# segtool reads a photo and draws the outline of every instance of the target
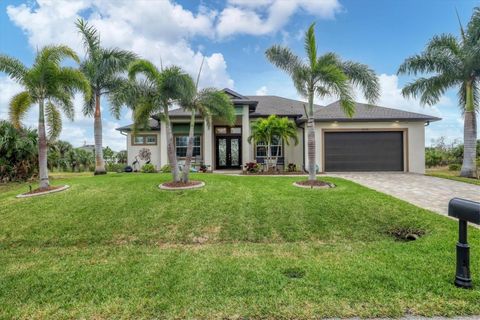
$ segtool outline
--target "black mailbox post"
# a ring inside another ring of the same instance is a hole
[[[456,286],[464,288],[472,288],[472,281],[470,275],[469,246],[467,240],[467,228],[468,222],[476,224],[480,224],[480,203],[468,200],[458,198],[454,198],[450,200],[448,208],[448,215],[459,219],[459,240],[457,244],[457,261],[455,283]]]

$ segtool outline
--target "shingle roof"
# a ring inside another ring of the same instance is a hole
[[[260,116],[267,116],[273,114],[281,116],[285,116],[300,117],[305,114],[304,107],[308,103],[300,101],[271,95],[265,95],[263,96],[247,96],[249,99],[258,101],[258,103],[255,112],[250,114],[251,117]],[[315,110],[322,107],[319,105],[314,105]]]
[[[315,121],[383,121],[385,120],[390,121],[394,120],[403,121],[437,121],[442,119],[440,118],[423,114],[417,113],[396,109],[370,105],[361,103],[356,103],[354,116],[351,118],[346,115],[340,105],[339,100],[322,108],[317,109],[314,114]]]
[[[160,130],[159,123],[157,120],[153,119],[149,119],[149,130]],[[116,129],[116,130],[121,131],[131,131],[133,128],[133,124],[129,124],[131,125],[124,126],[117,128]],[[140,128],[139,130],[141,130]]]

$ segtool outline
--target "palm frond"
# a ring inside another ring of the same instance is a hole
[[[474,7],[473,13],[469,22],[467,26],[465,34],[466,42],[467,42],[471,45],[476,45],[480,40],[480,7],[476,7],[475,9]]]
[[[235,123],[236,115],[234,106],[229,96],[222,91],[211,88],[207,88],[200,91],[198,95],[197,102],[201,110],[200,110],[207,119],[211,116],[215,118],[224,120],[227,124],[232,125]]]
[[[2,72],[6,73],[17,82],[22,82],[24,78],[27,73],[27,69],[25,65],[19,60],[15,58],[7,56],[7,55],[0,54],[0,72]]]
[[[315,69],[315,66],[317,62],[317,50],[314,26],[315,28],[315,23],[312,23],[306,32],[304,42],[304,47],[308,57],[310,67],[312,70]]]
[[[355,62],[350,61],[342,62],[342,67],[343,71],[347,76],[350,82],[355,86],[362,90],[364,96],[368,102],[373,104],[379,98],[380,94],[380,86],[379,81],[374,71],[366,65]]]
[[[88,55],[91,55],[98,51],[100,47],[100,37],[97,30],[92,26],[90,26],[87,22],[80,18],[75,22],[75,24],[80,34],[82,35],[84,48],[86,49]]]
[[[50,101],[48,101],[45,107],[45,118],[48,129],[48,136],[49,141],[52,141],[57,139],[61,132],[62,128],[62,121],[60,113],[55,105]]]
[[[50,45],[42,48],[36,57],[35,61],[35,65],[41,66],[45,66],[49,64],[52,65],[58,65],[62,59],[70,58],[79,64],[80,60],[76,53],[72,49],[67,46],[63,45]]]
[[[112,76],[119,72],[125,71],[131,63],[137,59],[137,55],[132,52],[127,50],[123,50],[116,48],[105,49],[101,48],[100,51],[100,56],[98,68],[100,70],[96,71],[102,75],[102,77],[107,78]]]
[[[407,97],[420,98],[420,102],[424,105],[432,105],[438,102],[446,90],[457,83],[459,83],[457,79],[448,78],[447,76],[443,75],[431,76],[433,77],[427,78],[421,77],[414,81],[407,84],[402,90],[402,96]]]
[[[147,78],[152,82],[159,82],[160,78],[160,72],[156,66],[148,60],[141,59],[135,61],[130,64],[128,71],[128,75],[131,80],[135,79],[136,75],[140,73],[144,74],[146,78]]]
[[[9,116],[12,123],[16,128],[20,128],[22,124],[21,125],[21,121],[29,109],[33,102],[29,92],[25,91],[19,93],[12,97],[9,104],[10,108],[9,109]]]
[[[295,71],[302,65],[301,59],[296,55],[288,48],[276,45],[275,45],[267,49],[265,53],[268,60],[273,64],[286,72],[290,75],[293,75]]]
[[[458,41],[456,37],[450,34],[443,34],[439,35],[435,35],[428,43],[426,48],[426,52],[438,51],[438,50],[442,51],[446,51],[452,54],[457,57],[461,54],[461,45]]]

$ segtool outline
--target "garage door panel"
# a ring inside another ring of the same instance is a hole
[[[325,147],[325,171],[403,171],[403,132],[399,131],[387,131],[385,132],[326,132],[324,137]]]

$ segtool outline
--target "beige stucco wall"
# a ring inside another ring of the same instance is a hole
[[[157,170],[160,169],[160,133],[153,131],[142,131],[137,133],[138,135],[145,134],[149,134],[149,135],[153,134],[157,135],[157,145],[132,145],[132,133],[128,132],[126,137],[127,141],[127,157],[128,165],[132,165],[135,160],[135,156],[138,156],[139,151],[144,148],[150,149],[151,153],[151,163],[155,166]],[[136,168],[140,170],[141,166],[146,162],[138,158],[140,165]]]
[[[316,162],[320,169],[323,170],[323,157],[322,153],[323,151],[322,138],[323,130],[359,129],[363,129],[367,130],[371,129],[381,131],[381,129],[392,130],[402,130],[406,129],[404,139],[407,149],[404,153],[406,166],[405,171],[424,174],[425,170],[425,128],[423,122],[337,122],[318,122],[315,124],[316,152]],[[307,150],[305,150],[305,157],[306,167],[308,164],[308,159]],[[307,129],[305,129],[305,142],[306,140]]]

